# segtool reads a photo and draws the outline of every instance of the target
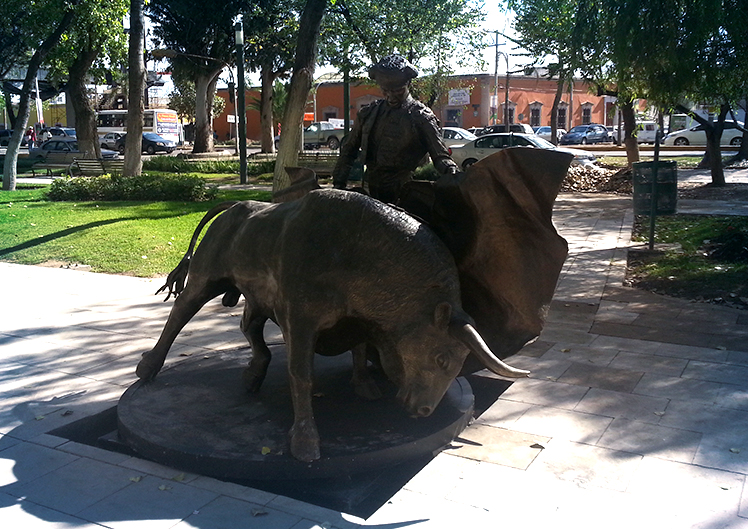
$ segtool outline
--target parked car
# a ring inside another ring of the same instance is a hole
[[[480,126],[478,127],[471,127],[467,129],[466,130],[476,136],[478,136],[480,131],[481,131],[486,127]]]
[[[501,133],[481,136],[461,146],[455,146],[450,149],[453,160],[464,169],[480,160],[505,148],[518,146],[523,147],[547,149],[572,154],[574,158],[572,165],[589,165],[597,160],[593,153],[577,149],[570,149],[558,147],[534,134],[514,133]]]
[[[605,126],[597,124],[590,124],[588,125],[581,125],[574,127],[568,132],[560,138],[560,144],[564,145],[577,144],[585,144],[604,143],[609,141],[608,129]]]
[[[117,132],[109,132],[99,138],[100,144],[102,149],[106,149],[117,150],[116,142],[123,136],[123,133]]]
[[[537,128],[535,134],[547,141],[551,141],[551,134],[552,130],[550,126],[542,126]],[[560,141],[560,139],[567,131],[562,128],[557,128],[557,141]]]
[[[672,132],[666,135],[663,139],[663,145],[669,145],[683,146],[694,145],[706,145],[706,133],[703,125],[698,125],[688,129]],[[736,123],[731,120],[726,120],[724,124],[724,128],[721,140],[721,146],[740,146],[742,142],[743,132],[737,128]],[[739,126],[744,127],[743,122],[737,122]]]
[[[45,161],[50,153],[61,153],[58,161],[63,162],[72,162],[76,158],[80,158],[86,153],[81,153],[78,148],[78,143],[76,138],[54,138],[45,142],[38,147],[29,149],[29,157],[35,161]],[[102,149],[101,154],[103,158],[114,158],[118,157],[118,152],[109,150]]]
[[[656,134],[659,127],[657,123],[653,121],[642,121],[638,123],[637,121],[635,135],[639,144],[644,143],[655,143],[656,139]],[[609,136],[612,142],[617,145],[620,145],[624,132],[624,128],[621,123],[619,138],[619,130],[618,126],[611,126],[607,127]]]
[[[172,141],[164,138],[155,133],[150,132],[142,133],[142,152],[145,152],[150,155],[160,152],[172,153],[176,148],[176,144]],[[120,154],[124,154],[127,134],[123,134],[115,143],[116,149]]]
[[[52,127],[46,130],[51,135],[50,139],[55,138],[63,137],[72,138],[76,138],[76,128],[60,127]]]
[[[519,123],[509,123],[509,132],[512,132],[528,134],[533,134],[534,132],[531,126],[527,124]],[[505,124],[497,124],[495,125],[491,125],[483,128],[480,134],[475,135],[480,136],[487,134],[504,133],[507,132]]]
[[[8,146],[10,140],[11,135],[12,137],[13,130],[8,129],[0,130],[0,146]],[[26,139],[22,137],[22,146],[27,145]]]
[[[476,135],[464,129],[456,127],[442,127],[442,137],[444,142],[447,147],[458,145],[462,145],[477,138]]]

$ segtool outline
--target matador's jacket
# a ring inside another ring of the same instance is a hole
[[[333,187],[345,189],[352,167],[357,158],[366,168],[364,179],[372,197],[384,200],[376,191],[398,189],[401,185],[412,178],[412,174],[428,153],[435,167],[440,174],[457,172],[457,168],[442,140],[438,120],[429,108],[409,95],[401,106],[393,108],[384,100],[379,100],[361,109],[351,132],[342,144],[339,159],[333,171]]]

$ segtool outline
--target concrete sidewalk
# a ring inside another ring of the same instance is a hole
[[[716,528],[748,527],[748,491],[744,491],[748,462],[748,314],[737,310],[685,302],[621,287],[632,220],[631,199],[612,196],[564,194],[556,202],[554,221],[570,247],[545,330],[539,340],[509,362],[534,371],[530,378],[509,383],[481,373],[485,385],[506,388],[453,444],[437,456],[366,520],[273,494],[175,470],[140,459],[79,444],[47,433],[55,428],[111,408],[135,378],[133,372],[141,353],[153,346],[171,306],[152,295],[163,281],[0,263],[4,300],[0,322],[0,521],[3,528],[94,527],[181,528],[262,528],[285,529],[372,527],[385,528],[601,527]],[[206,307],[182,332],[166,363],[178,362],[183,355],[215,354],[246,344],[238,328],[240,309],[225,309],[217,302]]]

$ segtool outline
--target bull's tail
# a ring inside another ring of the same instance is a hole
[[[194,232],[187,251],[175,269],[170,272],[165,283],[155,294],[159,294],[168,288],[168,294],[164,301],[167,301],[173,294],[175,298],[181,293],[184,288],[188,273],[190,264],[190,260],[194,252],[194,249],[200,234],[203,229],[214,217],[238,203],[235,201],[227,201],[217,205],[207,212],[196,228]]]

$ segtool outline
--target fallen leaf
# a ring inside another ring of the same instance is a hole
[[[546,448],[542,445],[538,443],[536,443],[532,445],[531,444],[530,448],[537,449],[544,449]]]
[[[62,414],[62,416],[69,416],[73,414],[74,412],[71,410],[65,410]]]
[[[184,481],[185,477],[185,473],[180,473],[172,478],[172,480],[179,482],[180,482]]]
[[[266,511],[261,509],[255,508],[256,509],[251,509],[251,512],[252,516],[256,517],[259,516],[267,515],[269,513]]]
[[[728,450],[732,453],[736,454],[740,453],[740,449],[738,448],[731,448]]]
[[[660,417],[664,416],[665,414],[665,412],[654,412],[654,414]]]
[[[728,349],[724,346],[717,346],[716,350],[717,349],[720,350],[724,350]]]
[[[130,477],[129,480],[136,483],[140,482],[142,480],[142,476],[136,476],[134,477]]]
[[[190,352],[182,352],[184,353],[180,353],[179,356],[186,357],[190,356],[193,354]]]
[[[172,487],[165,485],[160,485],[158,488],[159,490],[164,491],[171,490]]]
[[[271,448],[264,446],[261,450],[262,455],[268,455],[270,452],[271,454]]]
[[[566,353],[570,352],[572,350],[568,348],[563,348],[565,349],[561,349],[561,352]]]
[[[35,417],[35,420],[39,421],[44,419],[46,417],[43,415],[39,415]]]

